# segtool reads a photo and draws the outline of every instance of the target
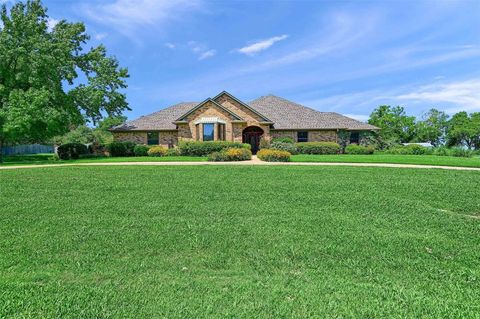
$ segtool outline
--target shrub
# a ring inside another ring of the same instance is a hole
[[[450,149],[450,155],[456,157],[471,157],[474,155],[474,151],[462,148],[456,147]]]
[[[257,154],[257,156],[260,160],[270,162],[289,162],[291,154],[289,152],[285,151],[269,149],[262,149],[264,150],[260,150]]]
[[[426,155],[434,153],[432,149],[415,144],[411,144],[405,146],[401,145],[397,145],[390,148],[385,152],[389,154],[406,155]]]
[[[177,148],[170,148],[168,149],[167,150],[167,151],[165,155],[168,156],[180,156],[181,154],[179,149]]]
[[[324,154],[322,155],[338,154],[340,151],[340,146],[338,143],[332,142],[300,142],[302,143],[297,143],[295,144],[298,150],[298,153],[303,154]]]
[[[51,161],[56,162],[60,160],[60,156],[59,158],[58,154],[54,153],[56,154],[53,154],[50,158],[49,156],[48,161]]]
[[[450,156],[451,154],[451,150],[448,148],[444,146],[439,146],[441,147],[438,147],[433,150],[433,154],[439,156]]]
[[[252,155],[251,151],[249,149],[243,148],[228,148],[230,149],[223,150],[219,152],[214,152],[209,155],[208,158],[209,161],[241,161],[250,160]]]
[[[136,145],[134,142],[128,141],[123,142],[117,141],[115,141],[107,145],[107,149],[110,155],[110,156],[114,157],[133,156],[135,155],[134,150],[134,149]]]
[[[88,146],[88,152],[95,155],[100,156],[104,156],[106,153],[106,149],[105,145],[100,144],[100,143],[96,141],[94,142]]]
[[[262,136],[259,143],[259,148],[262,149],[266,149],[270,148],[271,145],[269,140],[266,139]]]
[[[292,154],[292,155],[297,154],[299,153],[295,144],[291,143],[279,142],[277,141],[272,143],[271,144],[270,148],[272,149],[286,151]]]
[[[150,147],[146,145],[140,144],[136,144],[134,148],[134,155],[137,156],[148,156],[148,151]]]
[[[166,155],[167,154],[167,150],[165,147],[161,146],[154,146],[150,148],[149,147],[148,154],[150,156],[157,157],[161,157]]]
[[[350,144],[346,146],[345,151],[346,154],[352,154],[363,155],[372,154],[374,153],[374,149],[373,146],[363,146],[355,144]]]
[[[57,148],[57,153],[60,159],[64,160],[73,159],[78,159],[81,155],[86,154],[88,153],[88,149],[86,145],[79,143],[69,143],[61,145]]]
[[[472,157],[475,153],[474,151],[458,147],[448,148],[445,146],[441,146],[433,150],[433,154],[439,156],[445,156],[464,157]]]
[[[281,143],[286,143],[293,144],[294,142],[294,140],[292,138],[288,137],[276,137],[278,138],[273,138],[271,142],[274,143],[276,142]]]
[[[207,156],[214,152],[219,152],[225,149],[230,148],[245,148],[249,150],[251,148],[250,144],[243,144],[238,142],[216,141],[210,141],[206,142],[198,141],[191,141],[185,142],[180,142],[178,147],[180,151],[181,155],[194,156]]]

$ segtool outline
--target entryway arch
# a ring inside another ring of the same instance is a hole
[[[263,129],[257,126],[247,126],[242,132],[242,141],[243,143],[247,143],[251,145],[251,149],[253,154],[256,154],[259,149],[260,144],[260,140],[262,136],[264,133]]]

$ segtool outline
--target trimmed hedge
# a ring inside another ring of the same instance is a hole
[[[226,149],[231,148],[244,148],[250,150],[251,147],[250,144],[245,144],[237,142],[217,141],[210,141],[206,142],[198,141],[181,141],[178,146],[181,155],[190,156],[207,156],[214,152],[219,152]]]
[[[257,154],[257,156],[260,160],[270,162],[289,162],[290,160],[291,155],[289,152],[285,151],[269,149],[262,149],[264,150],[260,150]]]
[[[167,150],[165,155],[168,156],[180,156],[181,154],[179,149],[177,148],[171,148],[167,149]]]
[[[224,161],[241,161],[250,160],[252,156],[252,154],[250,150],[246,148],[228,148],[230,149],[226,149],[219,152],[214,152],[209,155],[208,158],[209,161],[223,162]]]
[[[298,153],[303,154],[320,154],[325,155],[338,154],[340,151],[340,146],[338,143],[332,142],[299,142],[301,143],[296,143],[295,146],[297,147]]]
[[[117,141],[115,141],[107,145],[107,149],[110,155],[110,156],[115,157],[134,156],[135,154],[134,149],[136,145],[134,142],[127,141],[123,142]]]
[[[135,156],[148,156],[148,152],[150,147],[146,145],[140,144],[136,144],[134,148],[134,152]]]
[[[276,141],[272,143],[271,144],[270,148],[272,149],[286,151],[292,154],[293,155],[298,154],[298,150],[295,144],[291,143],[289,143]]]
[[[374,147],[372,146],[363,146],[355,144],[350,144],[346,146],[345,151],[346,154],[365,155],[369,155],[374,153]]]
[[[80,155],[89,154],[88,149],[86,145],[79,143],[65,143],[67,144],[60,145],[57,149],[57,153],[59,158],[63,160],[75,159],[79,159]]]
[[[166,156],[167,152],[167,150],[165,147],[161,146],[152,146],[148,151],[148,155],[154,157],[159,157]]]
[[[292,138],[288,137],[276,137],[278,138],[274,138],[270,141],[273,143],[277,143],[275,142],[281,143],[285,143],[294,144],[294,140]]]

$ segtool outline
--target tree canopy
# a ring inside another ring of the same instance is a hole
[[[400,106],[393,107],[388,105],[381,105],[374,110],[370,116],[368,123],[381,128],[379,135],[382,140],[386,143],[401,143],[410,141],[413,137],[415,132],[415,116],[407,116],[404,108]]]
[[[40,0],[31,0],[13,4],[9,10],[5,4],[1,7],[0,18],[0,145],[4,142],[33,142],[44,141],[54,136],[63,134],[72,128],[89,122],[96,123],[106,115],[113,116],[120,115],[124,110],[129,109],[123,89],[127,88],[126,79],[129,75],[127,69],[119,66],[119,62],[113,57],[107,56],[106,48],[102,45],[88,49],[84,48],[89,40],[83,23],[72,23],[62,20],[50,30],[48,26],[49,17]]]
[[[448,126],[448,120],[449,116],[445,112],[432,108],[422,116],[421,120],[416,123],[416,132],[414,140],[418,142],[430,142],[433,146],[437,146],[441,145],[445,142],[445,138]]]
[[[458,145],[466,146],[470,149],[475,148],[480,148],[480,112],[473,113],[469,115],[467,112],[460,112],[455,114],[454,114],[448,124],[447,143],[449,146],[453,146]]]

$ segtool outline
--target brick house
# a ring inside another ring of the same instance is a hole
[[[325,141],[338,142],[340,131],[350,131],[350,143],[359,143],[360,132],[379,130],[376,127],[333,112],[320,112],[282,98],[271,95],[261,97],[247,103],[241,101],[225,91],[212,98],[207,99],[200,103],[196,102],[180,103],[149,115],[143,116],[137,119],[112,128],[114,139],[120,141],[132,141],[139,144],[158,145],[173,147],[181,140],[210,141],[220,140],[241,142],[251,144],[254,153],[258,150],[261,137],[268,140],[278,137],[291,137],[295,142]]]

